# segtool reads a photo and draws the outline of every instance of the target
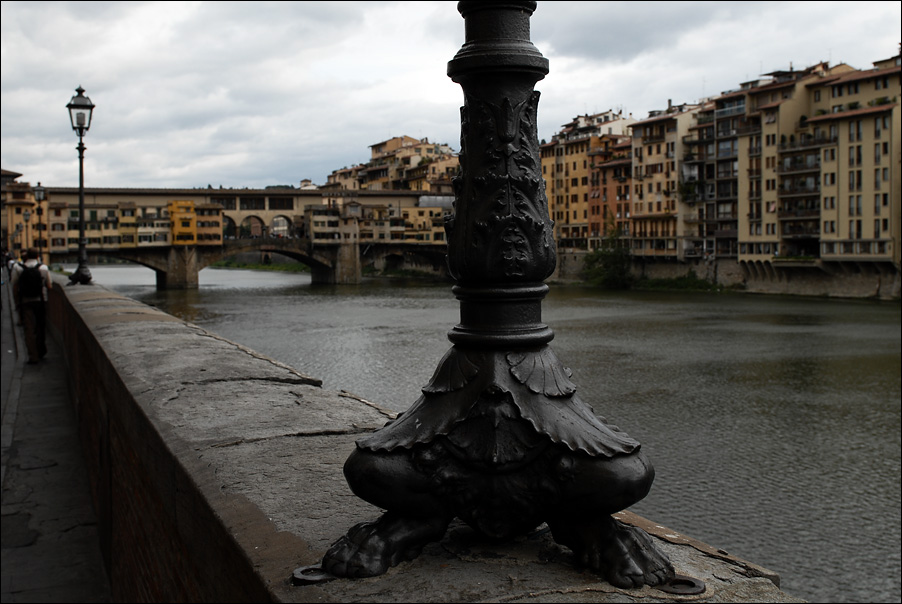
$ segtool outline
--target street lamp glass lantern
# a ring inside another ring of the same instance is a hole
[[[80,86],[76,89],[77,95],[72,97],[67,107],[69,111],[72,128],[81,138],[87,132],[90,127],[93,109],[95,107],[90,98],[84,95],[84,89]]]
[[[45,187],[41,186],[40,181],[33,189],[34,197],[36,202],[43,202],[45,199],[46,191]]]

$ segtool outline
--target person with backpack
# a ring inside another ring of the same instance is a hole
[[[47,295],[52,288],[52,282],[47,266],[40,262],[36,248],[29,248],[25,253],[23,262],[16,263],[13,267],[11,278],[14,295],[24,329],[29,364],[35,364],[46,355],[46,305]]]

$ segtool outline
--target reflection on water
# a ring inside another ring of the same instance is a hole
[[[786,592],[813,601],[900,601],[900,379],[902,335],[899,304],[820,299],[681,293],[600,293],[578,288],[553,287],[544,306],[544,320],[555,330],[554,351],[571,368],[582,399],[640,441],[655,464],[658,476],[649,496],[632,509],[638,513],[781,573]],[[458,321],[458,307],[447,285],[371,281],[359,286],[311,286],[307,275],[204,269],[197,291],[155,292],[153,274],[148,269],[92,267],[95,281],[209,329],[320,378],[327,388],[347,390],[401,411],[414,401],[450,344],[444,335]]]

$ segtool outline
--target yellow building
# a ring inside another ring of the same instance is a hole
[[[330,190],[334,189],[343,190],[360,190],[360,181],[359,172],[365,166],[359,165],[351,168],[345,168],[333,171],[327,178],[327,183],[321,188],[324,190]]]
[[[431,143],[428,138],[418,139],[407,136],[398,136],[370,146],[371,156],[370,161],[365,164],[333,171],[329,176],[323,190],[329,191],[344,190],[360,190],[377,191],[410,190],[435,193],[450,192],[450,176],[457,173],[458,160],[450,146],[443,144]]]
[[[20,258],[25,250],[31,247],[37,248],[41,251],[47,250],[49,243],[47,236],[48,203],[46,199],[40,202],[36,201],[34,188],[27,182],[16,182],[21,174],[14,172],[2,170],[2,187],[0,191],[2,206],[0,230],[2,230],[3,248],[9,251],[15,258]]]
[[[171,228],[171,241],[173,245],[183,246],[184,245],[195,245],[197,242],[197,217],[194,207],[194,202],[190,200],[173,200],[168,203],[167,206]]]
[[[541,162],[550,216],[554,222],[553,235],[560,250],[588,250],[590,235],[590,195],[592,191],[590,180],[593,165],[592,154],[602,146],[602,135],[624,135],[635,120],[623,117],[621,112],[608,111],[602,113],[578,116],[569,123],[562,126],[562,130],[553,137],[552,141],[541,146]]]
[[[411,190],[434,194],[453,194],[452,178],[458,175],[460,168],[459,157],[455,155],[443,155],[433,159],[425,160],[415,167],[407,170],[407,187]]]
[[[444,217],[445,211],[438,207],[417,207],[406,209],[401,213],[404,220],[404,240],[409,241],[445,244]]]
[[[50,234],[49,241],[49,249],[51,254],[60,253],[66,253],[71,249],[77,250],[78,244],[78,226],[76,222],[74,225],[75,231],[70,233],[70,226],[68,210],[68,204],[63,201],[58,201],[51,198],[48,204],[48,225]]]
[[[200,203],[195,206],[196,219],[197,241],[197,245],[221,245],[223,240],[222,208],[219,204],[211,203]]]
[[[138,238],[137,217],[137,206],[135,202],[129,201],[119,202],[119,226],[120,248],[133,248],[137,247]]]

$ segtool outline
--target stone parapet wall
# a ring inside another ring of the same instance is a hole
[[[58,276],[48,314],[67,358],[71,388],[89,471],[104,555],[114,601],[358,601],[363,602],[498,601],[682,602],[685,597],[651,589],[622,590],[574,567],[571,553],[545,533],[503,544],[483,540],[457,522],[440,542],[427,546],[421,556],[378,577],[293,586],[289,580],[295,568],[318,563],[329,546],[356,523],[377,518],[379,511],[351,494],[341,472],[358,436],[381,427],[394,414],[349,393],[323,390],[317,380],[222,337],[96,285],[66,287]],[[621,521],[644,527],[672,560],[678,572],[705,581],[708,590],[692,601],[799,602],[778,589],[779,579],[774,573],[624,511]]]
[[[190,336],[191,329],[169,315],[94,286],[67,288],[58,286],[52,296],[48,316],[60,335],[69,367],[70,387],[91,478],[91,489],[97,511],[102,552],[107,566],[114,601],[273,601],[267,582],[248,561],[246,546],[226,525],[260,521],[260,511],[244,500],[221,495],[213,477],[198,463],[195,447],[158,416],[157,405],[175,397],[178,390],[199,379],[204,357],[213,352],[181,347],[179,333]],[[124,339],[113,335],[127,330]]]

